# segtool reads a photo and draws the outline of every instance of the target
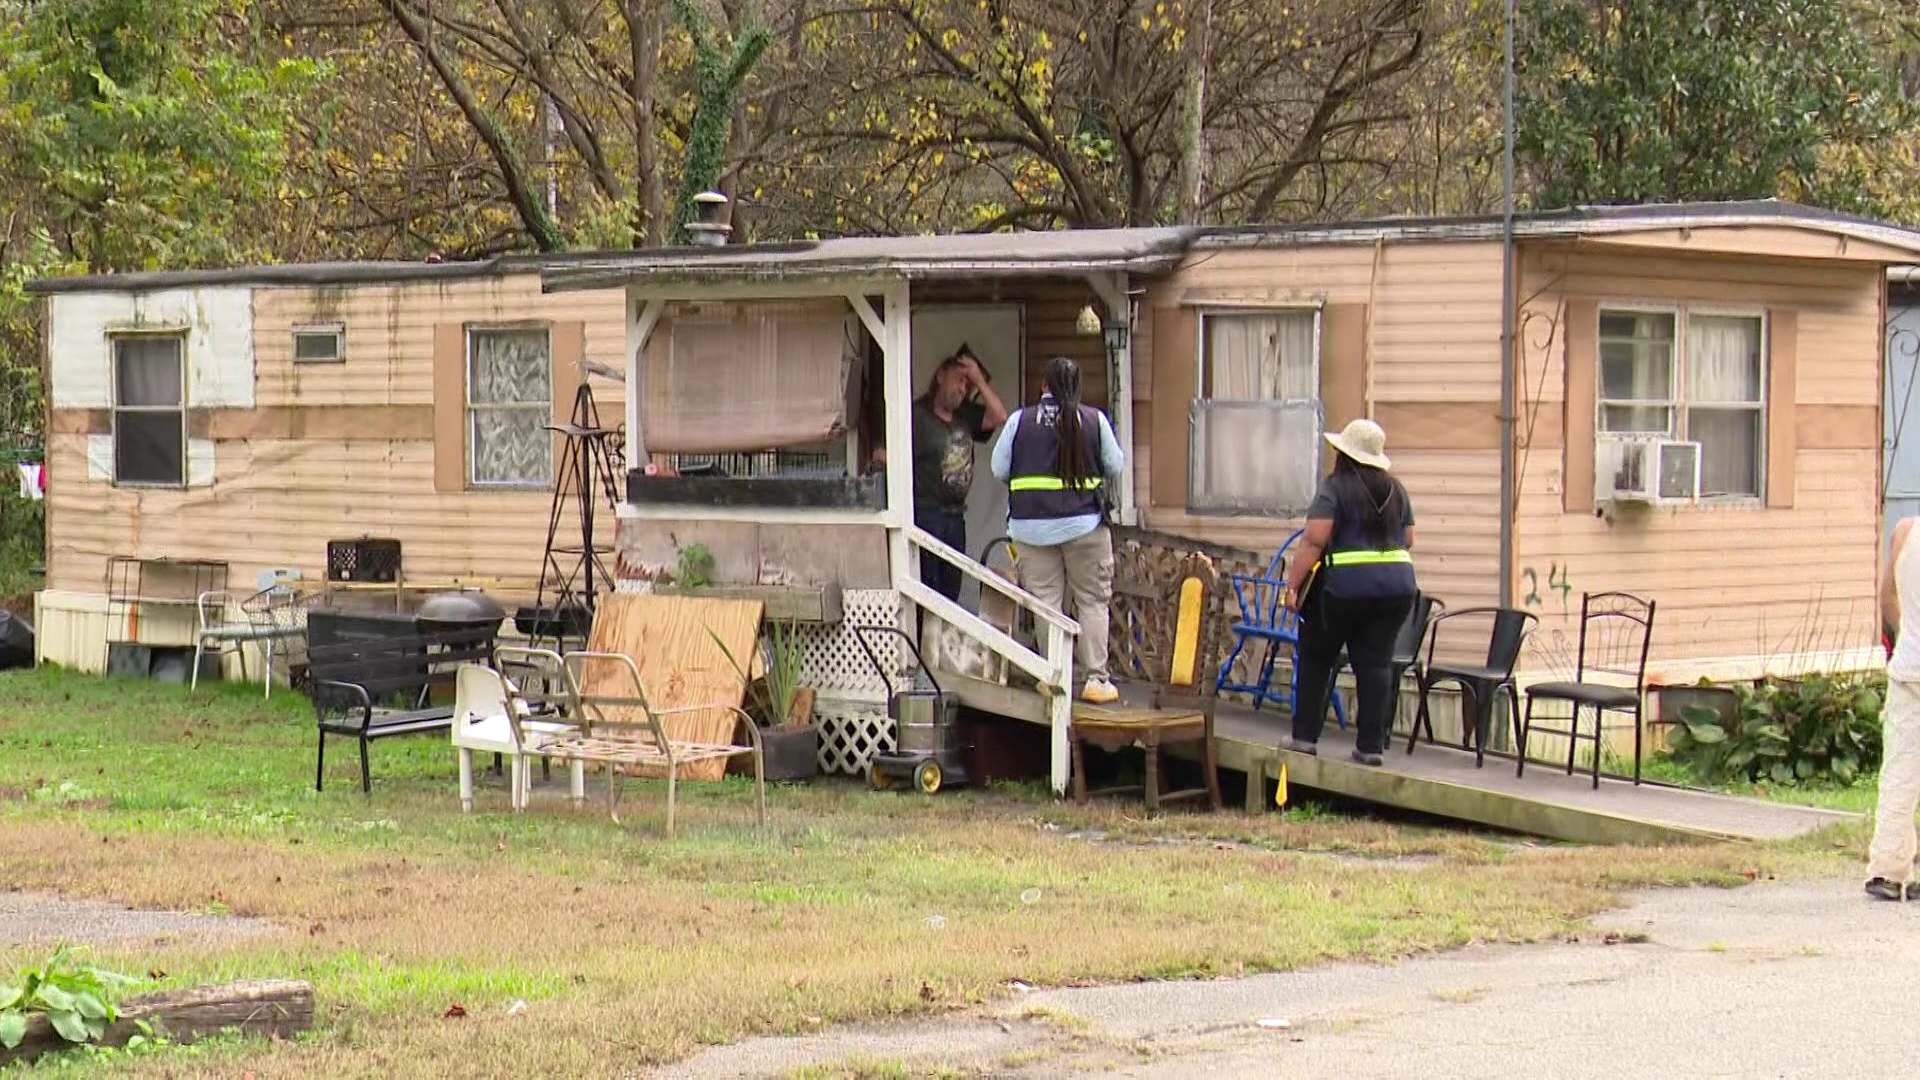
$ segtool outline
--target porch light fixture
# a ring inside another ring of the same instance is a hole
[[[1093,336],[1102,332],[1102,320],[1091,304],[1087,304],[1080,309],[1076,321],[1076,331],[1083,336]]]

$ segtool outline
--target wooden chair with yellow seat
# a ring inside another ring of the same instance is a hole
[[[1182,556],[1163,581],[1141,580],[1128,571],[1129,563],[1117,564],[1113,604],[1114,632],[1134,635],[1135,681],[1150,687],[1144,707],[1133,694],[1113,705],[1076,704],[1069,728],[1075,801],[1084,805],[1092,794],[1142,793],[1149,813],[1165,802],[1204,798],[1214,812],[1221,808],[1214,737],[1215,697],[1214,686],[1223,602],[1221,580],[1210,559],[1196,552]],[[1145,754],[1144,783],[1088,792],[1084,752],[1089,745],[1111,752],[1138,746]],[[1197,742],[1205,781],[1200,788],[1161,792],[1161,753],[1165,747]]]

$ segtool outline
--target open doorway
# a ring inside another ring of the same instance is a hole
[[[916,395],[925,389],[938,365],[965,343],[986,370],[994,389],[1010,411],[1023,405],[1025,332],[1022,304],[950,304],[915,306],[911,326],[913,382]],[[1006,487],[992,476],[990,465],[993,441],[975,446],[974,474],[967,505],[967,555],[979,559],[987,543],[1005,534],[1008,508]],[[979,608],[979,584],[969,577],[962,582],[960,603],[971,611]]]

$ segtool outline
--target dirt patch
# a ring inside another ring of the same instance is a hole
[[[257,919],[167,911],[132,909],[103,901],[77,900],[42,893],[0,892],[0,945],[63,941],[79,944],[111,944],[176,937],[248,937],[271,931],[271,924]]]

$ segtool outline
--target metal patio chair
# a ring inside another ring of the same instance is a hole
[[[1538,700],[1567,702],[1573,709],[1569,729],[1537,729],[1542,732],[1568,738],[1567,776],[1574,775],[1577,744],[1583,740],[1593,742],[1592,787],[1598,788],[1606,712],[1629,713],[1634,723],[1634,784],[1641,782],[1645,673],[1656,602],[1624,592],[1583,593],[1576,674],[1573,681],[1543,682],[1527,688],[1525,713],[1519,728],[1516,776],[1524,774],[1528,736],[1533,732],[1533,709]],[[1592,709],[1594,718],[1592,734],[1580,734],[1581,710]],[[1592,679],[1595,674],[1612,677],[1611,682]]]
[[[1412,754],[1423,728],[1430,745],[1434,740],[1430,710],[1430,693],[1434,687],[1451,682],[1462,692],[1463,749],[1469,746],[1475,751],[1476,767],[1483,766],[1495,701],[1504,691],[1512,707],[1517,742],[1519,722],[1518,697],[1512,674],[1527,637],[1537,620],[1530,612],[1512,608],[1476,607],[1450,611],[1433,618],[1428,632],[1425,665],[1421,673],[1419,710],[1407,741],[1407,753]],[[1462,621],[1487,623],[1487,642],[1483,661],[1436,661],[1435,653],[1443,632],[1453,626],[1455,637],[1461,633]]]
[[[210,651],[218,657],[233,649],[238,655],[243,683],[247,678],[245,644],[257,643],[263,651],[263,699],[270,698],[275,644],[303,637],[306,632],[300,595],[286,585],[275,585],[236,602],[231,592],[217,591],[202,592],[196,600],[195,652],[190,679],[190,689],[196,689],[203,656]]]

